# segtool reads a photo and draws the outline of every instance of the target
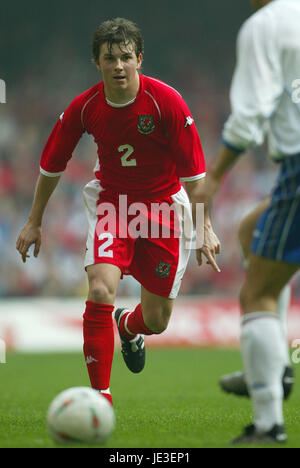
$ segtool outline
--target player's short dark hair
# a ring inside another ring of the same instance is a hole
[[[144,41],[141,32],[135,23],[129,20],[122,18],[117,18],[105,21],[99,25],[94,34],[92,47],[93,53],[93,59],[95,63],[98,63],[101,46],[105,43],[108,43],[108,50],[111,51],[113,44],[127,44],[130,42],[134,44],[136,56],[143,54],[144,48]]]

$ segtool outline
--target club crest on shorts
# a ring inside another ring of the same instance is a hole
[[[161,260],[155,270],[157,275],[161,278],[165,278],[169,276],[171,264],[162,261]]]
[[[155,127],[153,117],[152,115],[140,115],[138,121],[138,129],[140,133],[145,134],[149,134],[153,131]]]

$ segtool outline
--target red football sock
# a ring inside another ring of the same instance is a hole
[[[141,304],[138,305],[133,312],[128,312],[123,315],[120,322],[119,328],[122,335],[126,338],[130,340],[134,339],[137,334],[151,335],[155,333],[149,329],[145,324],[143,317]]]
[[[114,348],[114,335],[112,313],[114,309],[114,305],[95,303],[87,300],[86,309],[83,318],[83,332],[84,342],[83,349],[92,388],[99,390],[105,390],[106,392],[102,394],[112,403],[112,399],[109,390],[110,379]]]

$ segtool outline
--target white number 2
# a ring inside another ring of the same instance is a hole
[[[133,159],[129,159],[129,158],[134,151],[134,149],[131,145],[127,144],[126,144],[118,147],[118,151],[121,152],[125,151],[125,152],[121,158],[122,167],[123,166],[136,166],[137,164],[136,159],[132,158]]]
[[[111,233],[105,232],[101,234],[100,234],[98,238],[100,240],[107,238],[107,240],[100,245],[98,251],[98,256],[101,257],[113,257],[113,251],[111,250],[104,250],[107,249],[113,242],[113,236]]]

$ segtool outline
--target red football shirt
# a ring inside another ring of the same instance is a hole
[[[85,131],[93,136],[98,148],[98,161],[94,173],[105,191],[101,193],[114,198],[119,194],[127,194],[129,199],[142,200],[160,199],[175,193],[181,188],[180,180],[193,180],[205,176],[205,163],[200,140],[194,121],[188,108],[181,96],[175,89],[156,79],[140,75],[140,86],[136,98],[125,106],[115,106],[106,99],[104,92],[104,82],[99,83],[75,98],[58,120],[47,142],[41,157],[41,173],[50,176],[60,175],[65,169],[79,140]]]

